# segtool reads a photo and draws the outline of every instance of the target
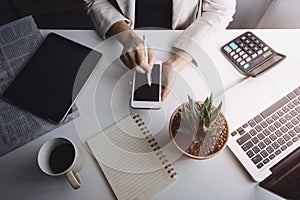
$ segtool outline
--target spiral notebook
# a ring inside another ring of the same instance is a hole
[[[150,133],[139,115],[129,115],[87,141],[89,147],[108,181],[116,196],[119,200],[128,199],[140,200],[143,199],[149,199],[172,183],[176,180],[176,173],[172,167],[168,162],[166,157],[158,145],[154,138]]]

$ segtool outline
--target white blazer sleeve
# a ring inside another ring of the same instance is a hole
[[[217,32],[224,31],[231,21],[233,16],[235,12],[236,0],[203,0],[202,9],[202,15],[197,18],[190,26],[185,29],[181,35],[177,38],[173,44],[173,47],[184,50],[190,53],[189,48],[191,42],[195,42],[201,45],[209,43],[211,39],[213,39]]]
[[[112,25],[116,22],[124,20],[125,21],[129,24],[130,20],[128,19],[118,11],[115,7],[111,5],[111,3],[106,0],[83,0],[88,15],[92,21],[96,29],[100,35],[104,38],[105,38],[107,32]]]

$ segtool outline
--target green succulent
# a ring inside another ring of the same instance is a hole
[[[180,118],[181,116],[180,126],[178,130],[176,131],[179,133],[188,134],[192,134],[193,136],[193,140],[196,141],[203,140],[207,133],[208,134],[213,134],[218,132],[222,130],[223,129],[214,125],[213,125],[219,115],[221,110],[222,102],[215,108],[214,109],[212,104],[213,100],[212,93],[210,96],[206,98],[202,105],[199,107],[197,102],[195,102],[188,94],[188,103],[182,105],[182,109],[179,112]]]

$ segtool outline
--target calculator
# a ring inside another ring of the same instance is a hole
[[[245,32],[228,43],[221,47],[221,51],[224,55],[234,66],[241,74],[248,76],[254,77],[258,75],[267,70],[281,61],[286,57],[285,55],[278,53],[264,42],[251,32]]]

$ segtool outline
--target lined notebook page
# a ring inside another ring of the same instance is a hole
[[[90,148],[97,161],[118,199],[149,199],[176,180],[175,173],[172,168],[168,163],[163,153],[158,147],[153,137],[151,136],[141,120],[138,116],[127,116],[112,126],[87,141]]]

